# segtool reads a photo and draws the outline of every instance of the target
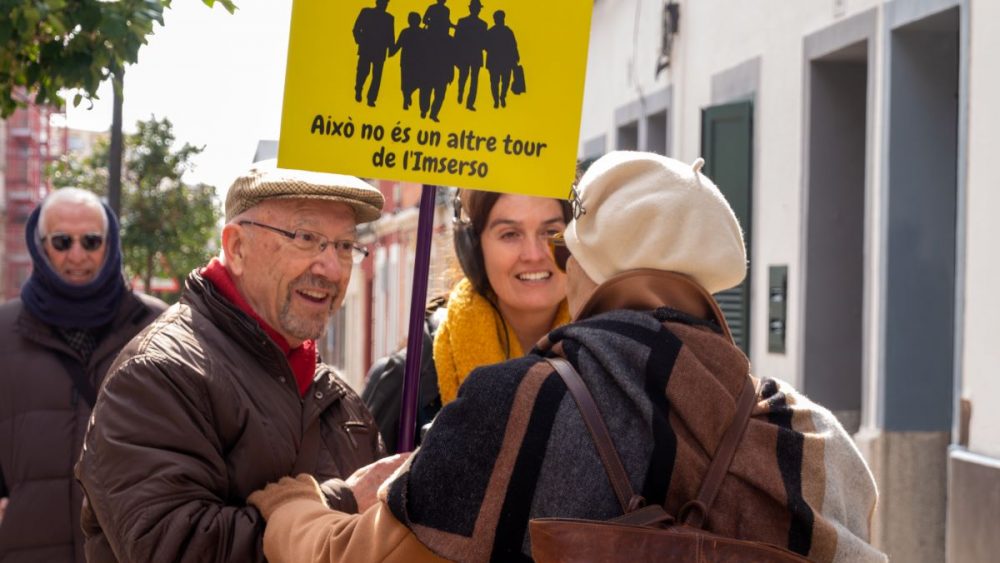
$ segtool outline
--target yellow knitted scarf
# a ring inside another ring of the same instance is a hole
[[[472,370],[480,366],[492,364],[524,355],[517,338],[510,326],[503,322],[499,314],[487,300],[473,289],[470,282],[463,278],[452,291],[448,301],[447,317],[436,332],[433,349],[433,355],[438,377],[438,383],[442,404],[447,404],[457,397],[458,388]],[[569,322],[568,306],[565,298],[560,304],[554,323],[550,330]],[[501,335],[504,329],[507,333],[506,340],[509,345],[510,357],[506,356]]]

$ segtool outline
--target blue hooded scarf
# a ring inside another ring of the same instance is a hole
[[[115,215],[106,204],[102,204],[108,220],[105,260],[96,278],[87,284],[76,285],[65,282],[52,267],[41,248],[37,232],[41,206],[33,211],[26,224],[25,237],[33,263],[32,274],[21,290],[21,299],[24,306],[31,314],[46,324],[57,327],[75,329],[92,329],[104,326],[113,320],[122,297],[128,291],[122,269],[122,257],[119,234],[119,224]]]

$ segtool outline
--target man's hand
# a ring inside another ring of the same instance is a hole
[[[346,480],[346,484],[351,488],[358,506],[359,514],[377,502],[377,494],[379,487],[409,458],[411,451],[384,458],[359,469]]]
[[[5,498],[0,498],[0,525],[2,523],[4,516],[8,503],[8,498],[4,497]]]

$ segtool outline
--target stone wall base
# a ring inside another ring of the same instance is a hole
[[[872,544],[889,555],[891,561],[939,563],[945,559],[945,533],[949,432],[894,432],[875,429],[863,429],[855,435],[855,442],[870,465],[879,488],[879,501],[873,521]]]
[[[960,447],[953,447],[949,453],[948,503],[947,512],[947,561],[955,563],[983,563],[995,561],[1000,553],[1000,534],[998,526],[1000,519],[1000,460],[972,453]]]

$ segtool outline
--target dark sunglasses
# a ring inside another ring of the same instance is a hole
[[[548,244],[553,260],[560,271],[565,273],[567,260],[572,255],[565,242],[564,234],[561,232],[548,238]]]
[[[68,251],[72,246],[74,240],[78,240],[82,248],[88,252],[97,250],[104,244],[104,236],[97,233],[89,233],[78,236],[79,237],[63,233],[55,233],[42,238],[43,242],[48,239],[50,245],[55,251],[62,252]]]

